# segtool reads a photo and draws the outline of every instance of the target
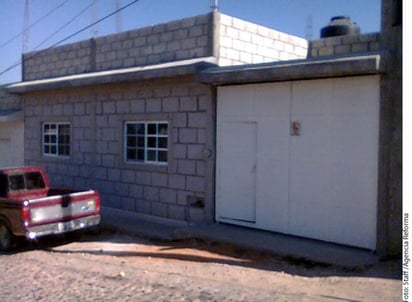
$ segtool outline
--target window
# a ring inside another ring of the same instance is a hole
[[[125,153],[126,161],[131,162],[153,163],[162,164],[167,164],[168,158],[168,122],[127,122],[125,126]]]
[[[38,172],[29,172],[25,174],[20,174],[10,175],[8,178],[9,186],[9,190],[11,191],[32,190],[43,189],[45,188],[45,184],[42,175]],[[7,180],[6,183],[7,185]]]
[[[43,123],[43,155],[60,156],[70,156],[70,123]]]
[[[29,172],[25,174],[27,189],[30,190],[41,189],[45,188],[45,185],[42,174],[38,172]]]
[[[24,176],[23,174],[19,174],[17,175],[13,175],[9,176],[9,182],[10,182],[9,186],[11,191],[25,190],[25,185]]]

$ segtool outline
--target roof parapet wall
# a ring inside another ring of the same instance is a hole
[[[142,28],[87,40],[30,53],[24,54],[23,59],[23,81],[28,81],[101,71],[158,64],[168,62],[212,56],[212,50],[210,46],[213,30],[213,14],[207,14]]]
[[[377,33],[370,33],[355,35],[348,35],[325,38],[310,41],[309,45],[308,56],[309,58],[313,58],[327,56],[334,56],[354,54],[359,53],[378,52],[380,49],[380,33],[376,32]]]
[[[30,81],[55,78],[65,76],[143,66],[147,66],[171,62],[212,56],[217,58],[218,65],[225,66],[297,59],[306,58],[308,45],[305,39],[294,36],[217,12],[207,14],[169,22],[111,35],[100,37],[30,53],[24,54],[23,59],[23,81]]]

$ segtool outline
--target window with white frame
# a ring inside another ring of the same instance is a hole
[[[126,161],[131,162],[153,163],[160,164],[167,164],[168,160],[168,122],[160,121],[158,122],[126,122],[125,127],[125,155]]]
[[[50,156],[70,156],[70,123],[43,123],[42,127],[43,139],[43,154]]]

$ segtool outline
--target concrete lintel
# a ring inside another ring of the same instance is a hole
[[[199,73],[197,78],[201,83],[205,83],[217,85],[250,83],[257,82],[280,81],[298,80],[323,78],[375,74],[380,73],[380,56],[376,54],[374,55],[369,55],[345,57],[333,57],[310,60],[297,60],[286,62],[279,62],[259,64],[254,64],[225,67],[215,67],[207,69]]]
[[[133,81],[139,81],[181,76],[194,75],[206,68],[216,66],[214,57],[207,57],[203,58],[185,60],[174,62],[120,69],[82,74],[46,79],[23,82],[10,85],[5,88],[7,92],[12,93],[22,94],[30,92],[52,89],[56,89],[94,85],[106,84]]]

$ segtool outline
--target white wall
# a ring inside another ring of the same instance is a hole
[[[24,164],[24,126],[23,122],[0,122],[0,167],[15,166],[20,166]]]
[[[379,76],[354,77],[218,87],[217,132],[216,220],[307,237],[372,249],[376,248],[377,192],[379,124]],[[249,156],[248,167],[238,168],[244,161],[238,148],[233,148],[236,140],[255,143],[256,157]],[[291,135],[291,124],[295,121],[301,124],[301,135]],[[235,177],[232,172],[238,170],[250,176]],[[256,131],[244,131],[245,125],[254,125]],[[243,217],[254,217],[250,221]],[[244,192],[254,184],[254,188]],[[237,152],[228,154],[233,149]],[[224,129],[231,129],[230,133]]]

